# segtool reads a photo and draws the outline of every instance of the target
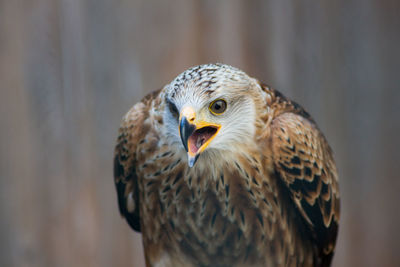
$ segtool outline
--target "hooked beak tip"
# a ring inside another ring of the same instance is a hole
[[[188,155],[188,164],[190,168],[192,168],[196,162],[199,156],[199,154],[194,155],[196,156],[192,156]]]

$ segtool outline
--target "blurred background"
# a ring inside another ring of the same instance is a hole
[[[400,109],[400,2],[395,0],[290,1],[286,0],[266,1],[222,0],[218,1],[72,0],[0,0],[0,266],[144,266],[140,235],[133,232],[119,215],[112,174],[113,150],[120,119],[129,108],[146,94],[161,87],[190,66],[212,62],[227,63],[242,69],[299,102],[311,113],[327,137],[334,151],[340,175],[342,214],[337,250],[333,266],[400,266],[400,159],[399,155]]]

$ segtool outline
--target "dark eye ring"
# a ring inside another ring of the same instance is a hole
[[[210,104],[209,109],[214,115],[219,115],[226,111],[227,106],[227,102],[223,99],[217,99]]]
[[[169,99],[167,99],[167,103],[169,108],[171,112],[174,117],[178,117],[179,115],[178,109],[177,108],[175,104]]]

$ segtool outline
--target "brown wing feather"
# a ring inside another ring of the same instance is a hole
[[[130,111],[125,115],[120,126],[114,158],[114,179],[117,191],[119,208],[121,215],[125,217],[130,226],[137,231],[141,231],[140,221],[139,198],[138,178],[136,172],[136,150],[137,146],[141,141],[148,129],[146,127],[144,122],[148,116],[151,102],[158,94],[159,90],[153,93],[148,95],[140,102],[132,107]]]
[[[311,239],[315,247],[316,266],[329,266],[334,251],[338,227],[340,204],[337,172],[331,149],[323,135],[312,118],[301,106],[287,98],[279,92],[263,84],[259,84],[267,96],[267,103],[269,107],[263,117],[267,126],[260,135],[269,140],[271,145],[273,166],[276,175],[283,186],[283,190],[294,204],[295,208],[299,214],[294,220],[300,220],[298,225],[305,225],[306,238]]]
[[[324,266],[329,264],[333,255],[335,245],[338,226],[339,214],[339,203],[338,180],[337,173],[331,150],[327,142],[322,134],[312,121],[298,114],[287,112],[279,115],[271,121],[271,136],[274,166],[278,177],[282,179],[283,183],[288,189],[297,209],[308,226],[308,230],[317,246],[318,256],[316,254],[317,266]]]

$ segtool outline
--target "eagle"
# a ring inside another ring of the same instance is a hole
[[[334,253],[339,221],[339,194],[337,170],[329,144],[311,116],[301,106],[284,95],[234,67],[222,64],[206,64],[193,67],[185,71],[161,89],[150,94],[133,106],[123,118],[118,135],[114,158],[114,180],[118,197],[119,211],[133,229],[142,233],[146,266],[219,266],[329,266]]]

